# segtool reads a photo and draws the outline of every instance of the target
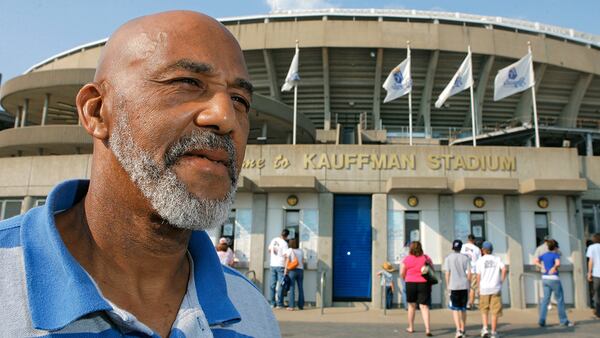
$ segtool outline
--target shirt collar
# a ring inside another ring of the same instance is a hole
[[[103,298],[92,279],[70,253],[58,233],[54,219],[55,213],[70,208],[86,195],[89,185],[89,180],[70,180],[58,184],[48,196],[45,205],[41,208],[34,209],[24,215],[21,230],[29,304],[33,326],[37,329],[52,331],[60,329],[81,317],[93,312],[112,310],[110,304]],[[208,235],[203,231],[193,232],[188,249],[193,259],[195,284],[199,302],[210,325],[227,324],[238,322],[242,319],[228,296],[226,282],[220,262]]]

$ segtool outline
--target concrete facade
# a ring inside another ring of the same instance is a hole
[[[580,163],[590,166],[597,164],[589,158],[579,157],[573,149],[548,149],[493,147],[481,148],[433,146],[401,146],[265,145],[248,147],[242,175],[247,183],[235,199],[235,252],[239,270],[253,280],[267,295],[269,282],[269,255],[266,248],[270,240],[278,235],[285,225],[287,211],[297,211],[299,216],[299,237],[307,259],[304,285],[307,302],[334,305],[333,274],[333,200],[337,194],[370,194],[372,199],[372,274],[376,273],[384,261],[390,261],[398,267],[405,237],[405,217],[407,212],[416,212],[419,222],[418,235],[426,252],[438,267],[449,252],[452,239],[465,236],[464,220],[473,212],[483,213],[485,218],[484,236],[494,242],[495,253],[509,266],[509,275],[502,301],[516,308],[537,303],[538,284],[523,273],[530,271],[536,243],[535,214],[541,212],[548,215],[550,236],[558,239],[564,256],[562,277],[567,303],[580,308],[586,306],[586,289],[575,285],[583,285],[583,231],[581,217],[581,195],[597,193],[594,186],[578,191],[578,183],[568,190],[548,191],[519,193],[519,186],[532,179],[565,180],[596,182],[596,176],[582,177]],[[34,206],[34,200],[44,198],[55,184],[65,179],[89,177],[91,155],[64,155],[5,158],[0,158],[0,198],[22,201],[22,212]],[[371,307],[380,308],[381,292],[378,278],[372,278]],[[475,178],[483,181],[454,191],[455,181]],[[434,288],[433,304],[445,305],[440,284]],[[446,180],[448,184],[428,186],[426,180],[431,177]],[[546,209],[540,208],[537,202],[539,197],[546,197],[550,203]],[[298,205],[288,206],[287,197],[292,194],[298,197]],[[482,197],[486,204],[478,208],[473,205],[475,197]],[[552,158],[555,165],[542,167],[537,164]],[[260,183],[266,177],[280,177],[268,184]],[[324,295],[319,294],[322,272],[324,279]],[[482,183],[499,188],[485,192]],[[418,205],[409,205],[409,197],[417,197]],[[220,234],[218,229],[210,234],[216,241]],[[536,292],[523,292],[521,285]],[[249,164],[262,162],[260,169]],[[314,182],[299,186],[298,181]],[[389,190],[390,180],[394,182],[394,188]],[[419,184],[407,185],[412,179]],[[395,303],[400,301],[399,295],[395,295]]]

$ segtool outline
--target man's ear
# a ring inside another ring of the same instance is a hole
[[[106,140],[109,135],[108,127],[106,119],[106,111],[102,109],[103,103],[103,97],[99,85],[95,83],[88,83],[81,88],[76,97],[76,104],[81,124],[92,137],[102,140]]]

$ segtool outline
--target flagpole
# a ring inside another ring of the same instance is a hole
[[[408,94],[409,114],[409,145],[412,146],[413,144],[412,120],[412,82],[411,85],[411,89]],[[407,41],[407,57],[409,61],[409,65],[411,68],[411,62],[410,41]],[[411,83],[412,81],[412,73],[411,75]]]
[[[470,97],[471,110],[472,120],[472,142],[474,147],[476,147],[477,146],[476,141],[476,125],[474,101],[472,74],[472,58],[470,45],[468,46],[469,62],[469,66],[471,70],[471,74]]]
[[[534,118],[535,140],[535,144],[536,148],[540,148],[540,141],[539,134],[538,119],[537,108],[535,90],[535,79],[531,87],[532,93],[532,101]],[[533,56],[531,59],[530,65],[530,69],[531,75],[535,78],[534,76],[533,61]],[[528,43],[528,50],[529,54],[532,54],[531,46],[531,42],[529,40]]]
[[[296,145],[296,139],[297,119],[297,97],[298,83],[296,83],[294,87],[294,92],[293,113],[293,145]],[[295,52],[299,55],[299,42],[300,41],[296,40]]]

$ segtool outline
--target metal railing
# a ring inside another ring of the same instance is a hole
[[[530,277],[534,278],[534,284],[535,282],[536,284],[539,279],[539,273],[525,272],[524,272],[519,275],[519,281],[521,289],[521,305],[523,309],[525,309],[527,304],[526,305],[525,292],[525,277]],[[541,298],[539,290],[541,289],[537,288],[536,297],[537,295],[537,302]]]

